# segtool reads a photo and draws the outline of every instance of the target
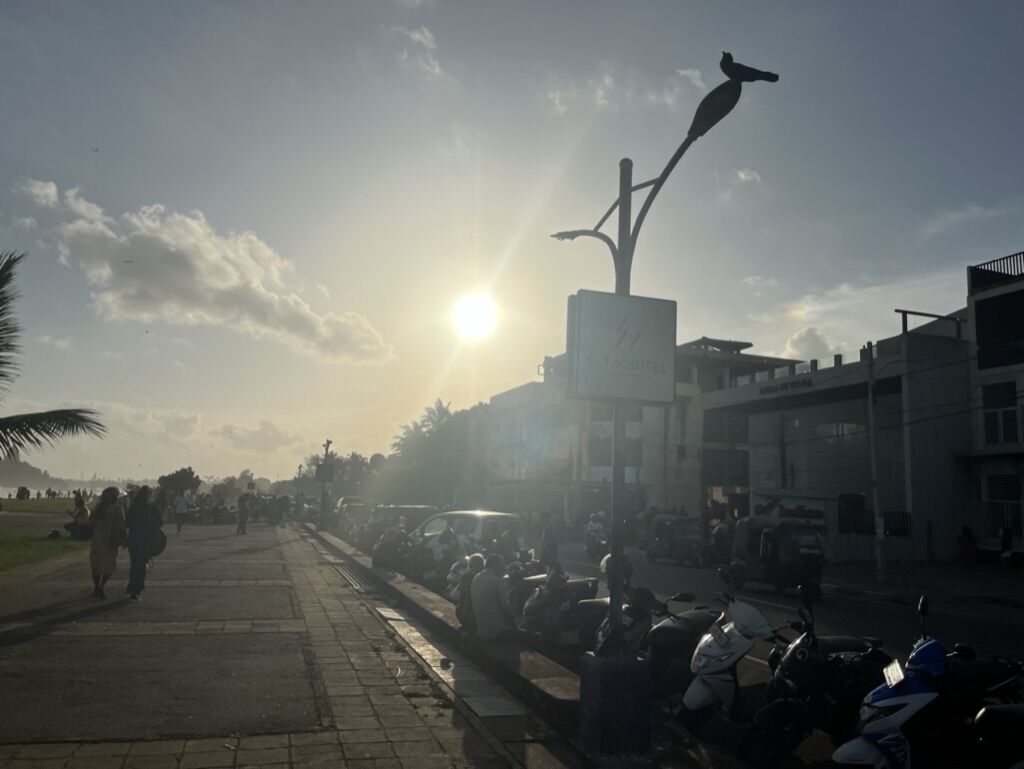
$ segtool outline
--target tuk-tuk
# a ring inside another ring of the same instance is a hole
[[[646,552],[648,561],[653,563],[659,558],[672,560],[679,564],[684,564],[697,568],[703,566],[705,559],[703,538],[700,531],[700,524],[698,520],[679,515],[662,514],[654,517],[651,521],[647,531]]]
[[[786,508],[779,499],[773,499],[754,513],[737,521],[733,535],[732,562],[734,573],[740,575],[740,580],[754,580],[771,584],[780,592],[805,582],[814,583],[820,582],[825,562],[824,544],[827,531],[823,511],[802,507]]]

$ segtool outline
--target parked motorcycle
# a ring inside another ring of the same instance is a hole
[[[599,580],[591,578],[568,579],[560,568],[551,568],[547,575],[525,577],[522,581],[525,586],[534,586],[532,591],[522,604],[522,612],[525,630],[540,633],[549,637],[556,637],[559,631],[572,629],[578,626],[579,618],[576,608],[580,601],[592,599],[596,596]]]
[[[776,645],[768,658],[772,675],[765,694],[769,702],[757,712],[740,742],[739,751],[741,758],[759,767],[772,767],[795,750],[815,728],[828,733],[837,746],[856,735],[858,709],[864,696],[883,681],[883,670],[893,659],[881,649],[883,642],[879,638],[848,636],[818,636],[815,631],[813,604],[821,588],[801,585],[798,589],[804,605],[799,610],[800,621],[791,622],[789,627],[802,633],[787,645]]]
[[[733,718],[739,718],[738,701],[739,686],[736,667],[755,645],[756,638],[771,641],[780,638],[762,613],[750,604],[737,599],[734,594],[731,572],[721,568],[718,573],[726,584],[727,590],[724,595],[726,607],[716,622],[710,624],[694,650],[690,667],[694,677],[685,692],[678,718],[685,726],[694,727],[706,722],[724,705]]]
[[[921,597],[918,608],[921,619],[921,637],[915,644],[904,667],[896,659],[884,669],[885,683],[870,692],[863,700],[858,726],[859,736],[839,747],[832,756],[836,764],[848,766],[870,766],[879,769],[907,769],[912,766],[973,766],[997,769],[1024,767],[1024,747],[1019,738],[1020,710],[990,710],[990,706],[1019,705],[1024,701],[1021,679],[1024,667],[1020,662],[998,657],[978,660],[973,649],[958,643],[951,654],[926,633],[927,597]]]
[[[605,557],[609,551],[608,537],[602,533],[587,533],[584,538],[584,547],[588,557],[595,561],[599,561]]]

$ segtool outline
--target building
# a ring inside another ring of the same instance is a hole
[[[487,503],[499,509],[516,510],[544,509],[562,512],[569,523],[610,506],[612,435],[612,411],[610,405],[569,399],[564,356],[546,358],[542,366],[543,381],[528,383],[491,397],[488,407],[487,452],[489,487]],[[798,362],[746,353],[751,343],[703,338],[676,347],[676,402],[665,406],[636,406],[627,413],[625,475],[630,509],[637,511],[649,508],[696,511],[705,503],[702,482],[702,450],[703,394],[726,388],[736,376],[752,375],[782,366],[795,366]],[[711,462],[728,463],[730,454],[712,452]]]

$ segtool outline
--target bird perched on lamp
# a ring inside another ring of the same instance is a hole
[[[723,52],[720,62],[720,67],[723,72],[730,80],[742,82],[753,82],[758,81],[777,82],[780,77],[775,73],[763,71],[735,62],[731,53],[727,52]]]

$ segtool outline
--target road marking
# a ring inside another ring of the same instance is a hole
[[[757,663],[766,667],[769,667],[769,664],[767,660],[763,660],[759,658],[751,656],[748,656],[743,659],[753,662]]]
[[[792,612],[794,611],[794,607],[790,605],[785,605],[749,596],[743,596],[742,599],[748,601],[759,603]]]

